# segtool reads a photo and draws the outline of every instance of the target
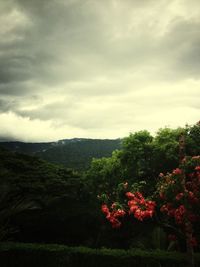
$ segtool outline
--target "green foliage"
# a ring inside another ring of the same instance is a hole
[[[155,174],[157,175],[161,172],[165,173],[172,170],[173,169],[179,165],[179,140],[180,136],[182,133],[186,133],[185,129],[181,128],[173,129],[167,128],[163,128],[165,129],[160,129],[154,139],[153,145],[154,147],[154,153],[153,151],[154,157],[153,155],[154,161],[154,168],[157,173]]]
[[[42,267],[46,266],[51,267],[61,267],[68,266],[75,267],[79,266],[86,267],[94,266],[99,267],[112,267],[124,266],[131,267],[135,266],[140,267],[166,267],[171,266],[173,267],[186,266],[186,257],[184,254],[178,253],[167,252],[159,250],[152,251],[134,250],[114,250],[102,248],[103,249],[92,249],[84,247],[70,247],[58,245],[48,245],[9,243],[2,243],[0,246],[0,265],[3,267],[11,267],[15,266],[26,267]],[[200,255],[196,254],[197,267],[199,266],[200,260]]]
[[[75,138],[73,139],[61,140],[57,142],[43,143],[34,143],[12,142],[0,142],[1,146],[16,152],[25,153],[32,155],[34,155],[52,163],[62,165],[66,168],[70,168],[78,170],[86,170],[89,166],[93,158],[109,157],[115,149],[119,149],[121,145],[121,139],[111,140],[107,139],[103,140],[99,139],[79,139]]]
[[[0,179],[1,185],[3,185],[6,192],[9,191],[11,195],[11,193],[18,195],[22,198],[30,198],[39,199],[44,202],[53,197],[57,197],[61,195],[66,194],[68,190],[66,190],[70,183],[70,179],[74,178],[78,178],[78,175],[71,170],[64,169],[60,167],[46,162],[35,157],[22,154],[14,153],[4,150],[0,149]]]
[[[151,165],[153,152],[153,148],[152,144],[153,138],[148,131],[139,131],[141,132],[137,132],[134,134],[130,134],[128,138],[124,138],[122,146],[122,152],[120,156],[120,159],[124,175],[128,181],[132,181],[145,180],[149,178],[151,178]]]
[[[25,212],[29,212],[33,215],[42,211],[42,216],[38,217],[38,222],[40,222],[40,217],[44,217],[45,212],[49,217],[50,215],[51,206],[54,205],[54,216],[58,207],[55,208],[55,203],[60,206],[63,201],[66,203],[73,202],[84,201],[85,191],[85,187],[84,183],[77,173],[46,162],[35,157],[11,152],[1,148],[0,153],[0,239],[7,239],[13,232],[10,222],[21,216],[24,217]],[[70,207],[73,207],[72,203]],[[64,206],[63,209],[67,209]]]
[[[99,159],[93,161],[87,173],[89,178],[93,183],[94,189],[96,186],[96,191],[107,192],[106,188],[110,188],[122,182],[128,182],[131,184],[141,181],[146,181],[148,185],[145,189],[149,195],[154,189],[158,175],[162,172],[166,173],[176,168],[179,164],[179,139],[181,134],[184,134],[186,138],[186,152],[188,156],[191,156],[200,153],[200,123],[193,126],[187,126],[184,128],[171,129],[167,128],[160,129],[157,133],[155,137],[152,137],[148,131],[141,131],[131,134],[122,140],[122,148],[115,153],[112,154],[112,157]]]
[[[186,126],[187,135],[186,136],[186,154],[191,156],[200,155],[200,122],[198,122],[198,123],[192,126]]]
[[[86,172],[86,180],[89,181],[91,188],[92,192],[95,194],[95,198],[99,193],[106,192],[110,192],[114,186],[115,187],[119,182],[119,181],[123,181],[122,176],[120,160],[119,156],[120,152],[116,150],[112,153],[112,157],[108,157],[108,158],[104,157],[100,159],[93,159],[90,167],[89,171]]]

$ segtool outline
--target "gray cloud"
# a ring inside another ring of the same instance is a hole
[[[2,26],[0,30],[0,119],[2,136],[6,135],[14,138],[32,140],[44,140],[47,135],[52,139],[64,138],[70,136],[117,137],[116,134],[125,135],[131,131],[146,128],[151,131],[168,124],[174,126],[182,125],[187,122],[195,123],[198,118],[200,75],[199,71],[200,67],[200,3],[195,0],[189,2],[185,1],[147,0],[140,1],[126,0],[92,1],[68,0],[37,0],[33,1],[21,0],[0,0],[0,22]],[[9,123],[19,123],[20,127],[18,133],[13,133],[15,129],[6,124],[6,118]],[[27,127],[34,130],[36,126],[40,127],[39,133],[26,132]],[[188,113],[183,119],[182,112]],[[172,116],[172,111],[178,115]]]

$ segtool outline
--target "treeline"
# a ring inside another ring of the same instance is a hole
[[[115,150],[111,156],[92,160],[91,164],[88,170],[81,174],[75,171],[42,160],[32,156],[9,151],[3,148],[0,151],[0,239],[24,242],[59,243],[70,245],[82,245],[92,247],[129,248],[133,247],[148,248],[167,248],[167,243],[164,232],[152,219],[144,224],[137,221],[127,221],[124,227],[117,230],[111,228],[101,213],[98,195],[111,192],[121,182],[128,182],[132,184],[139,181],[147,181],[145,190],[147,195],[153,192],[155,183],[160,172],[166,173],[179,166],[179,141],[180,135],[185,135],[185,153],[192,156],[200,154],[200,123],[195,125],[174,129],[168,128],[160,129],[154,138],[147,130],[134,133],[122,140],[121,149]]]
[[[23,153],[36,156],[41,158],[49,162],[61,165],[66,168],[71,168],[79,171],[83,171],[89,168],[92,158],[96,158],[107,157],[111,156],[112,152],[117,149],[120,149],[121,145],[121,139],[93,139],[79,138],[70,139],[60,140],[58,142],[36,143],[12,142],[1,142],[0,145],[1,146],[14,152]]]
[[[122,142],[122,148],[113,152],[112,157],[98,159],[94,159],[91,164],[90,168],[86,174],[87,180],[92,182],[93,190],[96,194],[104,192],[111,192],[113,187],[117,186],[121,182],[128,182],[132,184],[135,182],[143,181],[147,182],[148,188],[150,190],[154,190],[154,184],[160,173],[168,173],[179,165],[179,139],[182,134],[185,138],[185,154],[189,156],[200,155],[200,122],[195,125],[182,128],[172,129],[168,128],[160,129],[154,138],[147,130],[137,132],[129,135],[129,137],[124,138]]]

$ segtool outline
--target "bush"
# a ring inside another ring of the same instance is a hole
[[[66,266],[75,267],[119,267],[123,266],[128,267],[166,267],[171,266],[173,267],[186,266],[186,255],[179,253],[175,253],[156,250],[154,251],[130,250],[104,249],[106,248],[98,249],[93,249],[85,247],[69,247],[61,245],[46,245],[36,244],[14,243],[8,242],[10,243],[0,243],[0,266],[3,267],[68,267]],[[195,256],[198,263],[196,266],[200,265],[200,254],[196,254]]]

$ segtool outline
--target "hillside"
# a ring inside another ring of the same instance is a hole
[[[119,139],[112,140],[108,139],[93,139],[75,138],[73,139],[68,139],[60,140],[56,142],[38,143],[11,142],[1,142],[0,146],[15,152],[24,153],[37,156],[52,163],[60,164],[68,168],[71,168],[79,170],[83,170],[88,168],[92,159],[93,158],[110,157],[113,151],[120,148],[121,144],[121,140]]]
[[[78,244],[92,237],[88,233],[92,228],[92,222],[88,226],[89,220],[95,220],[96,211],[89,202],[89,192],[85,180],[73,171],[44,161],[36,157],[9,151],[0,147],[0,241],[8,238],[12,235],[12,240],[18,240],[27,242],[38,242],[42,241],[51,242],[61,241],[67,244]]]
[[[77,175],[71,170],[66,169],[61,167],[47,162],[34,156],[27,155],[9,151],[4,148],[0,148],[0,183],[4,192],[10,191],[15,192],[20,192],[19,196],[22,197],[25,195],[31,197],[29,196],[36,195],[40,197],[40,198],[45,195],[49,197],[51,190],[53,196],[61,196],[63,191],[66,195],[66,189],[69,181],[71,182],[72,179],[77,178]],[[5,189],[3,185],[6,185]]]

